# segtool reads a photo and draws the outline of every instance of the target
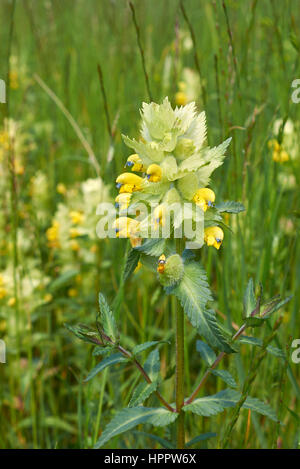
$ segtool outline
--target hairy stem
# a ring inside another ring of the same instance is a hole
[[[175,392],[176,398],[176,410],[179,414],[177,421],[177,438],[176,445],[177,449],[183,449],[185,442],[184,414],[182,410],[184,403],[184,314],[183,309],[178,300],[177,299],[176,306],[176,388]],[[176,243],[176,250],[179,255],[183,254],[182,253],[182,240],[177,238]]]

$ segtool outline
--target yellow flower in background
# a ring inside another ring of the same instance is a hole
[[[14,90],[19,88],[18,75],[17,71],[12,70],[9,74],[9,85],[11,89],[15,89]]]
[[[66,195],[67,191],[66,186],[62,183],[58,183],[56,189],[58,193],[62,195]]]
[[[53,296],[49,293],[48,293],[43,297],[45,298],[43,298],[46,303],[50,302],[51,300],[52,302]]]
[[[93,244],[90,249],[90,252],[95,253],[98,251],[98,248],[96,244]]]
[[[68,291],[68,296],[72,298],[73,297],[74,297],[78,296],[78,291],[74,288],[70,288]]]
[[[70,233],[70,237],[72,238],[76,238],[76,237],[80,236],[80,233],[77,228],[70,228],[69,233]]]
[[[175,95],[175,104],[178,106],[182,106],[186,105],[188,100],[186,95],[185,92],[181,91],[178,91]]]
[[[9,148],[9,135],[7,131],[1,131],[0,134],[0,145],[4,150],[8,150]]]
[[[207,188],[201,188],[196,191],[196,192],[192,200],[196,203],[195,204],[202,208],[204,212],[210,207],[212,207],[215,200],[215,195],[213,191],[211,189]]]
[[[77,252],[80,250],[80,246],[78,242],[76,240],[72,240],[71,242],[70,240],[70,247],[72,251]]]
[[[276,139],[273,139],[268,142],[268,146],[272,151],[272,155],[273,161],[281,163],[283,163],[289,160],[289,155],[282,147]]]
[[[222,229],[218,226],[214,226],[212,227],[205,228],[204,233],[204,240],[207,245],[215,247],[217,249],[219,249],[222,243],[224,237],[224,233]]]
[[[84,216],[81,212],[77,211],[72,211],[69,213],[72,223],[76,225],[82,224],[84,220]]]
[[[12,297],[8,300],[7,304],[9,307],[13,307],[16,303],[16,298]]]
[[[51,227],[47,229],[46,234],[46,235],[48,242],[48,247],[53,248],[60,248],[59,235],[60,224],[56,221],[54,220]]]
[[[6,297],[7,293],[7,290],[3,287],[1,285],[0,290],[0,300],[1,300]]]

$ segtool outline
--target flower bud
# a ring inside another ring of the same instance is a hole
[[[164,286],[171,286],[177,283],[182,279],[184,272],[184,267],[182,259],[178,254],[174,254],[169,257],[165,260],[164,267],[162,270],[160,261],[162,257],[160,258],[158,267],[159,277],[160,282]]]

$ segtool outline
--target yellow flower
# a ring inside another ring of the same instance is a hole
[[[80,250],[80,246],[78,242],[76,240],[72,240],[71,242],[70,240],[70,247],[72,251],[77,252]]]
[[[139,223],[137,220],[126,217],[121,217],[114,221],[113,228],[115,228],[117,238],[118,237],[122,237],[127,238],[135,235],[137,232],[139,228]]]
[[[181,91],[178,91],[175,95],[175,101],[176,105],[181,106],[182,106],[186,105],[188,100],[186,95],[185,92]]]
[[[0,300],[4,298],[7,294],[7,292],[5,288],[4,287],[0,287]]]
[[[132,171],[141,172],[145,172],[147,168],[143,165],[143,163],[138,154],[133,154],[128,157],[125,167],[127,167],[131,168]]]
[[[115,200],[115,206],[121,210],[126,210],[128,207],[129,206],[132,195],[131,193],[122,193],[118,195]]]
[[[166,262],[166,257],[163,253],[159,258],[158,261],[158,265],[157,270],[161,275],[164,271]]]
[[[70,233],[70,237],[72,238],[76,238],[76,237],[80,236],[80,231],[79,233],[78,229],[74,228],[70,228],[69,233]]]
[[[71,297],[76,297],[78,295],[78,291],[74,288],[70,288],[68,291],[68,296]]]
[[[133,173],[127,173],[125,172],[118,176],[116,180],[116,185],[119,190],[120,188],[120,193],[128,192],[129,193],[136,191],[139,191],[143,182],[143,178]]]
[[[43,297],[45,298],[43,298],[46,303],[50,302],[51,300],[52,302],[53,296],[49,293],[48,293]]]
[[[283,163],[289,160],[289,155],[282,147],[277,140],[273,139],[268,142],[268,147],[273,150],[272,155],[273,161],[281,163]]]
[[[209,207],[213,206],[213,202],[215,201],[215,195],[213,191],[211,189],[207,188],[201,188],[196,191],[196,192],[193,198],[194,203],[199,206],[203,209],[204,213],[208,208]]]
[[[10,149],[9,148],[9,135],[7,131],[1,131],[0,134],[0,145],[6,150]]]
[[[8,300],[7,304],[9,307],[13,307],[16,303],[16,298],[12,297]]]
[[[162,204],[160,205],[158,205],[154,210],[154,224],[156,229],[159,226],[164,226],[165,224],[165,217],[166,209],[164,205]]]
[[[18,73],[15,71],[10,71],[9,76],[9,85],[11,89],[17,89],[19,88],[18,77]]]
[[[93,244],[90,249],[90,252],[95,253],[97,252],[98,248],[96,244]]]
[[[152,164],[148,167],[147,172],[147,179],[151,182],[158,182],[161,180],[162,176],[162,170],[160,166],[156,164]]]
[[[67,191],[66,187],[63,183],[59,183],[56,188],[57,192],[62,195],[65,195]]]
[[[222,243],[224,237],[224,233],[222,229],[218,226],[214,226],[212,227],[205,228],[204,233],[204,240],[207,245],[215,247],[217,249],[219,249]]]
[[[77,211],[71,211],[69,214],[69,215],[71,219],[73,224],[82,224],[84,220],[84,216],[81,212]]]
[[[268,146],[269,148],[274,150],[276,151],[280,151],[281,147],[279,143],[276,139],[272,139],[268,141]]]
[[[136,273],[141,269],[142,265],[143,264],[139,261],[134,271],[134,273]]]
[[[23,175],[25,171],[25,169],[23,165],[17,160],[15,162],[15,173],[18,175]]]
[[[46,231],[46,236],[48,240],[48,246],[51,248],[58,248],[60,247],[59,236],[59,229],[60,225],[59,222],[58,222],[54,220],[51,227]]]

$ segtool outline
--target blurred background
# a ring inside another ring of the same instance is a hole
[[[0,338],[6,342],[6,364],[0,363],[0,448],[91,448],[114,412],[127,404],[139,378],[130,368],[114,367],[89,383],[82,382],[99,358],[92,355],[93,348],[71,336],[63,324],[95,323],[98,291],[103,292],[118,315],[123,345],[129,347],[144,341],[167,339],[172,345],[161,344],[162,374],[165,378],[161,393],[171,401],[174,378],[174,321],[169,303],[154,275],[142,267],[125,284],[121,282],[121,265],[128,251],[127,240],[99,240],[95,232],[98,203],[116,198],[115,180],[130,153],[122,141],[121,133],[137,138],[140,123],[139,112],[142,102],[149,99],[136,32],[128,2],[124,0],[2,0],[0,7],[0,78],[6,82],[6,104],[0,104]],[[291,361],[291,341],[300,337],[300,248],[299,243],[300,105],[292,102],[292,81],[300,77],[300,12],[297,0],[227,1],[187,0],[183,2],[186,19],[177,0],[143,0],[133,2],[152,98],[159,103],[167,95],[174,106],[196,101],[199,111],[205,109],[207,116],[209,146],[215,146],[229,136],[233,138],[225,163],[214,175],[212,186],[219,200],[240,200],[247,210],[225,220],[231,229],[226,231],[222,248],[218,251],[204,247],[199,255],[208,275],[220,321],[232,329],[242,323],[243,292],[250,277],[263,285],[265,299],[278,294],[294,296],[282,312],[284,319],[273,344],[278,355],[268,354],[262,363],[252,389],[252,395],[268,402],[277,412],[284,426],[243,410],[231,438],[231,448],[295,448],[299,441],[300,366]],[[186,395],[206,368],[195,348],[196,334],[187,323],[186,362]],[[226,357],[224,365],[242,385],[254,353],[251,345],[243,345],[240,355]],[[228,412],[212,419],[189,417],[187,433],[221,432],[231,418]],[[116,438],[106,446],[114,448],[158,448],[159,444],[144,434],[130,432]],[[205,393],[214,393],[225,386],[213,375],[207,383]],[[251,331],[260,339],[271,332],[273,318],[266,328]],[[215,438],[195,447],[216,447]]]

